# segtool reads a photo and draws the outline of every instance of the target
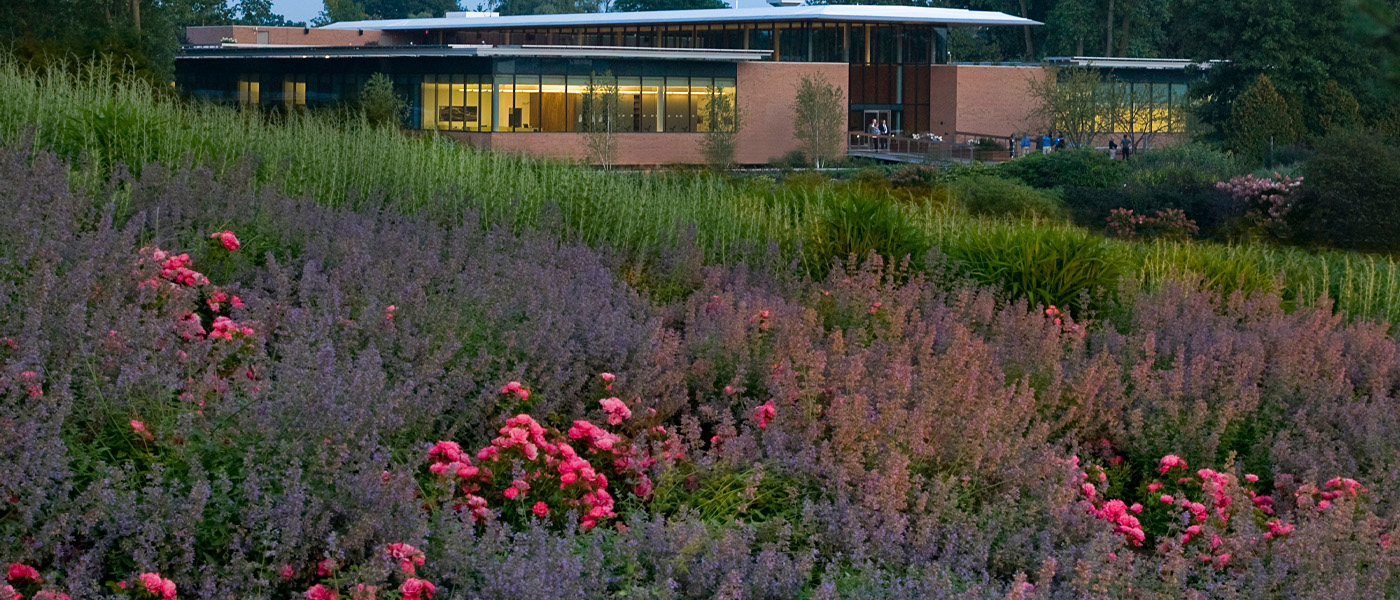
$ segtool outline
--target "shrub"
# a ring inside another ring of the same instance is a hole
[[[916,187],[932,185],[938,174],[938,170],[930,166],[913,164],[904,164],[897,168],[889,177],[889,182],[896,187]]]
[[[1105,153],[1087,150],[1064,150],[1043,154],[1034,154],[1003,163],[998,166],[1000,172],[1005,176],[1018,179],[1030,186],[1043,189],[1063,187],[1085,187],[1100,188],[1114,186],[1122,182],[1124,161],[1112,161]]]
[[[981,215],[1024,217],[1055,217],[1061,214],[1061,206],[1058,200],[1047,193],[1016,181],[994,176],[976,175],[958,179],[942,187],[942,194],[958,202],[970,212]]]
[[[394,91],[392,79],[383,73],[375,73],[366,82],[360,96],[360,100],[366,120],[373,126],[397,126],[406,107],[404,102]]]
[[[1130,184],[1178,186],[1203,183],[1210,184],[1228,179],[1246,171],[1236,158],[1207,145],[1198,143],[1187,143],[1157,148],[1134,154],[1134,160],[1128,161],[1124,180]]]
[[[1101,295],[1115,290],[1123,269],[1122,259],[1114,253],[1104,238],[1072,228],[1039,228],[1002,226],[973,230],[940,248],[951,258],[959,263],[962,271],[976,281],[999,288],[1012,296],[1028,298],[1031,303],[1084,309],[1086,296]]]
[[[1315,155],[1304,164],[1305,178],[1293,223],[1306,239],[1343,248],[1393,251],[1400,250],[1400,153],[1374,135],[1357,132],[1345,132],[1328,135],[1317,143]]]
[[[1216,185],[1217,189],[1228,195],[1244,213],[1238,226],[1245,235],[1263,235],[1284,238],[1289,237],[1288,218],[1294,207],[1303,178],[1292,178],[1275,173],[1273,178],[1261,178],[1250,175],[1236,177]]]
[[[1212,182],[1199,181],[1174,185],[1145,185],[1133,183],[1113,188],[1069,188],[1064,191],[1063,204],[1076,222],[1089,227],[1103,227],[1113,212],[1122,209],[1144,216],[1167,210],[1180,210],[1187,219],[1194,221],[1205,236],[1218,236],[1223,228],[1243,213],[1219,191]]]
[[[1170,209],[1159,210],[1150,216],[1136,214],[1130,209],[1119,209],[1112,210],[1107,220],[1107,229],[1110,234],[1121,238],[1158,237],[1179,241],[1189,239],[1199,232],[1198,226],[1179,209]]]
[[[810,162],[804,152],[800,150],[793,150],[784,154],[780,157],[770,159],[770,164],[774,167],[787,170],[803,168],[809,166]]]
[[[852,256],[862,260],[872,252],[884,257],[888,262],[897,263],[907,258],[918,261],[928,246],[924,236],[885,194],[848,193],[831,198],[807,240],[805,248],[809,266],[821,272],[830,267],[834,261],[842,261]]]

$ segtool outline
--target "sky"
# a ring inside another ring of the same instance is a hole
[[[282,15],[291,21],[295,22],[312,20],[318,15],[322,7],[322,0],[273,0],[273,11]],[[767,6],[766,0],[739,0],[740,7],[746,8]],[[467,2],[468,5],[475,5],[475,2]]]

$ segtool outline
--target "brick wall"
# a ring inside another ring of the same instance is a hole
[[[797,85],[804,75],[821,72],[829,82],[840,88],[848,102],[850,97],[848,86],[848,65],[844,63],[813,63],[745,62],[738,65],[738,101],[743,121],[738,143],[737,161],[742,164],[764,164],[797,148],[798,143],[794,134],[792,105]]]
[[[360,46],[380,42],[382,32],[378,30],[364,30],[362,35],[358,30],[305,29],[301,27],[227,26],[198,26],[186,28],[186,37],[191,44],[204,45],[219,44],[223,38],[230,38],[241,44],[258,44],[258,32],[268,32],[268,43],[274,45]]]
[[[947,136],[956,132],[979,133],[1003,137],[1035,128],[1032,117],[1037,101],[1029,95],[1028,82],[1045,77],[1044,69],[1037,66],[939,65],[932,67],[931,92],[934,132]]]

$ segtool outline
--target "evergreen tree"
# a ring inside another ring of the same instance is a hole
[[[1238,97],[1234,103],[1226,129],[1228,147],[1241,155],[1257,159],[1264,157],[1272,145],[1281,146],[1293,144],[1300,139],[1301,129],[1298,117],[1285,98],[1274,86],[1269,76],[1260,74],[1253,85]]]
[[[1334,80],[1328,80],[1317,99],[1317,108],[1314,114],[1317,122],[1309,129],[1320,132],[1324,135],[1340,130],[1358,129],[1363,123],[1358,102],[1352,94],[1343,88]]]

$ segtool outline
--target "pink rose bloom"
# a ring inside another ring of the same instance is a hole
[[[321,584],[314,585],[305,592],[306,600],[336,600],[339,596],[334,590],[327,588]]]
[[[290,579],[294,577],[295,573],[294,568],[289,564],[285,564],[280,567],[279,572],[280,577],[284,579]]]
[[[623,401],[615,397],[600,399],[600,404],[602,408],[608,415],[607,422],[612,425],[617,425],[628,419],[632,416],[632,412]]]
[[[66,593],[47,590],[42,590],[33,595],[33,600],[70,600],[68,595]]]
[[[542,518],[548,515],[549,509],[545,502],[540,501],[536,503],[532,508],[532,512],[537,516]]]
[[[134,431],[136,433],[142,438],[147,441],[151,441],[153,439],[153,435],[147,428],[143,422],[134,419],[130,421],[130,425]]]
[[[143,573],[138,576],[138,580],[148,593],[159,597],[163,600],[174,600],[176,597],[176,587],[173,581],[162,577],[157,573]]]
[[[1174,497],[1170,495],[1163,495],[1160,497],[1160,501],[1165,504],[1173,504],[1175,501]]]
[[[1142,504],[1138,503],[1133,503],[1129,508],[1130,511],[1134,513],[1141,513],[1143,509]]]
[[[1254,474],[1245,474],[1245,479],[1250,482],[1257,482],[1260,478]]]
[[[516,498],[520,493],[518,489],[514,487],[507,487],[503,493],[506,499],[510,500]]]
[[[1091,483],[1086,483],[1082,484],[1081,490],[1084,496],[1089,498],[1093,498],[1096,494],[1096,490],[1095,486]]]
[[[1318,510],[1324,510],[1330,507],[1332,501],[1328,500],[1323,500],[1318,502],[1317,506]]]
[[[332,575],[337,570],[338,566],[335,560],[330,558],[327,558],[317,562],[317,575],[323,577]],[[387,476],[389,472],[385,471],[383,475]]]
[[[1159,482],[1153,482],[1146,488],[1150,492],[1155,492],[1164,486]]]
[[[399,587],[402,594],[402,600],[419,600],[423,598],[431,599],[435,590],[435,586],[431,583],[425,580],[410,577]]]
[[[608,372],[600,373],[600,378],[605,382],[607,390],[611,390],[613,382],[615,378],[614,374]]]
[[[22,600],[23,596],[10,585],[6,584],[0,586],[0,600]]]
[[[211,234],[211,239],[216,239],[221,242],[224,247],[230,251],[237,251],[241,246],[241,244],[233,232],[226,230]]]
[[[1160,462],[1159,473],[1164,474],[1171,469],[1175,467],[1187,468],[1187,463],[1177,455],[1170,454],[1163,457]]]
[[[22,582],[27,580],[37,583],[41,583],[42,579],[38,571],[34,567],[20,563],[13,563],[8,566],[7,580],[11,582]]]
[[[776,416],[776,407],[771,399],[753,411],[753,418],[758,422],[760,429],[766,429],[766,427]]]
[[[352,593],[351,596],[353,600],[375,600],[377,589],[375,586],[360,583]]]

